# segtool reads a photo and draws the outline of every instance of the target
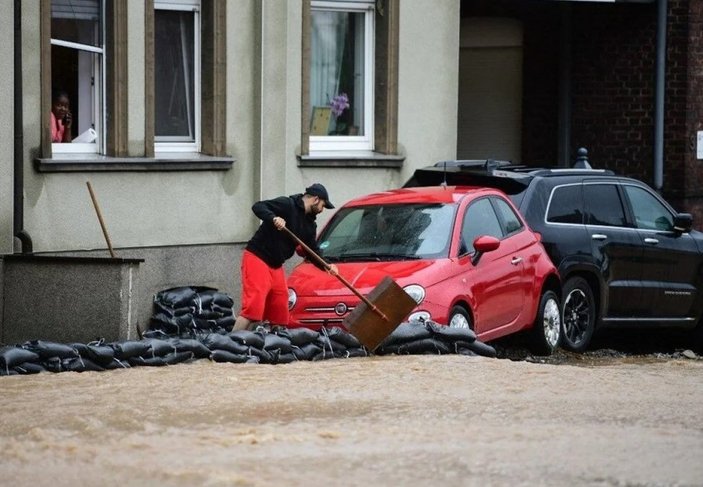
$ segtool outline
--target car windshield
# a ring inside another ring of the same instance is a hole
[[[414,259],[447,257],[456,206],[452,204],[404,204],[402,205],[379,205],[347,208],[343,208],[338,211],[320,236],[319,241],[322,256],[330,262],[409,260]]]

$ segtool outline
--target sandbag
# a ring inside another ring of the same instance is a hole
[[[34,340],[23,343],[22,347],[35,353],[42,359],[47,359],[52,357],[67,358],[73,358],[78,357],[78,351],[69,345],[50,341],[38,340]]]
[[[346,346],[338,342],[331,339],[325,335],[321,334],[316,341],[319,346],[330,353],[344,351],[348,348]]]
[[[322,347],[315,343],[307,343],[299,347],[295,345],[292,349],[292,352],[298,360],[311,360],[318,354],[322,351]]]
[[[90,359],[77,357],[78,358],[71,358],[63,359],[61,365],[61,370],[64,371],[80,372],[91,371],[104,371],[105,369],[94,362]]]
[[[356,348],[361,347],[361,344],[356,337],[344,329],[337,327],[333,327],[331,328],[325,328],[322,334],[326,335],[332,340],[345,346],[345,348]]]
[[[290,341],[285,338],[272,333],[264,335],[264,344],[263,348],[269,351],[276,350],[280,350],[281,353],[290,353],[292,346]]]
[[[19,374],[23,375],[30,374],[34,374],[46,371],[46,370],[41,364],[32,362],[24,362],[24,363],[14,366],[13,370]]]
[[[7,370],[17,365],[27,362],[35,362],[39,360],[39,355],[34,352],[18,346],[6,346],[1,348],[0,349],[0,368]]]
[[[428,338],[431,338],[433,334],[431,330],[427,328],[423,322],[417,321],[412,322],[406,322],[402,323],[387,337],[379,344],[378,348],[381,349],[391,345],[396,345]]]
[[[388,345],[382,348],[377,349],[376,353],[380,355],[387,354],[396,354],[400,355],[409,354],[447,354],[451,353],[451,350],[447,344],[440,340],[432,338],[426,338],[418,340],[405,343]]]
[[[474,331],[469,328],[459,328],[439,325],[433,322],[427,322],[426,327],[431,330],[434,336],[450,342],[462,341],[463,342],[472,342],[476,340],[476,335]]]
[[[127,340],[129,341],[115,342],[108,344],[115,350],[115,358],[122,360],[128,360],[133,357],[146,356],[151,353],[151,343],[147,340]]]
[[[227,335],[222,335],[215,333],[210,333],[210,334],[198,336],[200,340],[209,350],[223,350],[237,354],[248,355],[250,347],[237,342],[232,339]]]
[[[205,358],[209,357],[211,352],[209,348],[199,341],[194,339],[176,338],[169,341],[177,352],[187,351],[193,353],[195,358]]]
[[[262,349],[264,346],[264,336],[260,333],[252,331],[246,330],[237,330],[232,332],[228,335],[233,341],[259,349]]]
[[[151,348],[151,352],[150,356],[162,357],[171,353],[175,352],[174,346],[168,341],[156,339],[144,339],[142,340],[150,344]]]
[[[89,359],[101,366],[109,363],[113,360],[115,352],[113,348],[107,345],[97,345],[77,343],[71,343],[70,346],[77,350],[79,357]]]
[[[494,358],[496,357],[496,351],[493,347],[482,342],[477,340],[466,344],[466,348],[474,352],[479,355]]]
[[[285,330],[292,345],[300,347],[307,344],[312,343],[316,341],[320,334],[316,331],[308,328],[289,328]]]
[[[220,349],[212,351],[209,357],[211,361],[222,363],[222,362],[235,363],[243,363],[248,362],[250,358],[248,355],[238,354],[232,353],[225,350],[218,350]]]

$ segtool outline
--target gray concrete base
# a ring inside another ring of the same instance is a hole
[[[65,342],[69,335],[62,328],[75,329],[74,322],[85,328],[83,335],[70,334],[71,341],[93,340],[100,336],[110,339],[136,338],[136,325],[146,331],[153,312],[153,300],[156,293],[168,288],[186,286],[209,286],[229,295],[234,299],[233,313],[236,317],[240,310],[241,283],[240,262],[245,243],[137,248],[116,248],[115,252],[119,259],[107,259],[105,250],[72,252],[40,256],[42,259],[61,258],[75,259],[62,263],[32,268],[18,266],[24,257],[16,255],[0,256],[0,306],[4,298],[4,312],[0,314],[0,343],[14,343],[19,339],[49,339]],[[125,320],[127,316],[119,307],[125,304],[126,269],[105,267],[90,267],[91,258],[101,263],[116,262],[139,262],[138,266],[132,268],[132,285],[129,318],[118,326],[115,322],[106,329],[103,324],[105,313],[121,313]],[[295,254],[285,265],[287,275],[301,259]],[[41,308],[42,320],[38,323],[28,323],[29,317],[38,314],[37,306]],[[68,296],[61,290],[72,286],[75,290]],[[118,286],[123,290],[121,295],[114,289],[108,293],[107,288]],[[57,321],[61,309],[67,314]],[[74,274],[83,276],[70,278]]]
[[[35,339],[51,340],[63,343],[76,342],[86,343],[101,338],[111,341],[137,338],[136,304],[139,294],[139,266],[143,261],[139,259],[21,255],[5,255],[0,258],[0,298],[2,306],[0,317],[0,343],[13,344]]]

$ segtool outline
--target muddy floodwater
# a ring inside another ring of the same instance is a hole
[[[637,361],[610,358],[597,365],[548,364],[453,355],[364,357],[282,365],[219,364],[204,360],[167,367],[80,373],[0,377],[0,477],[4,486],[228,486],[305,485],[474,486],[497,485],[609,486],[703,486],[703,360],[670,359]]]

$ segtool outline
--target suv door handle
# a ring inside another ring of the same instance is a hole
[[[605,240],[607,239],[607,235],[601,234],[592,234],[592,239],[595,240]]]
[[[521,257],[513,257],[511,261],[512,266],[513,265],[518,265],[521,261],[522,263],[523,258]]]
[[[644,241],[645,243],[655,245],[659,243],[659,241],[658,240],[654,238],[648,238],[650,237],[644,239]]]

